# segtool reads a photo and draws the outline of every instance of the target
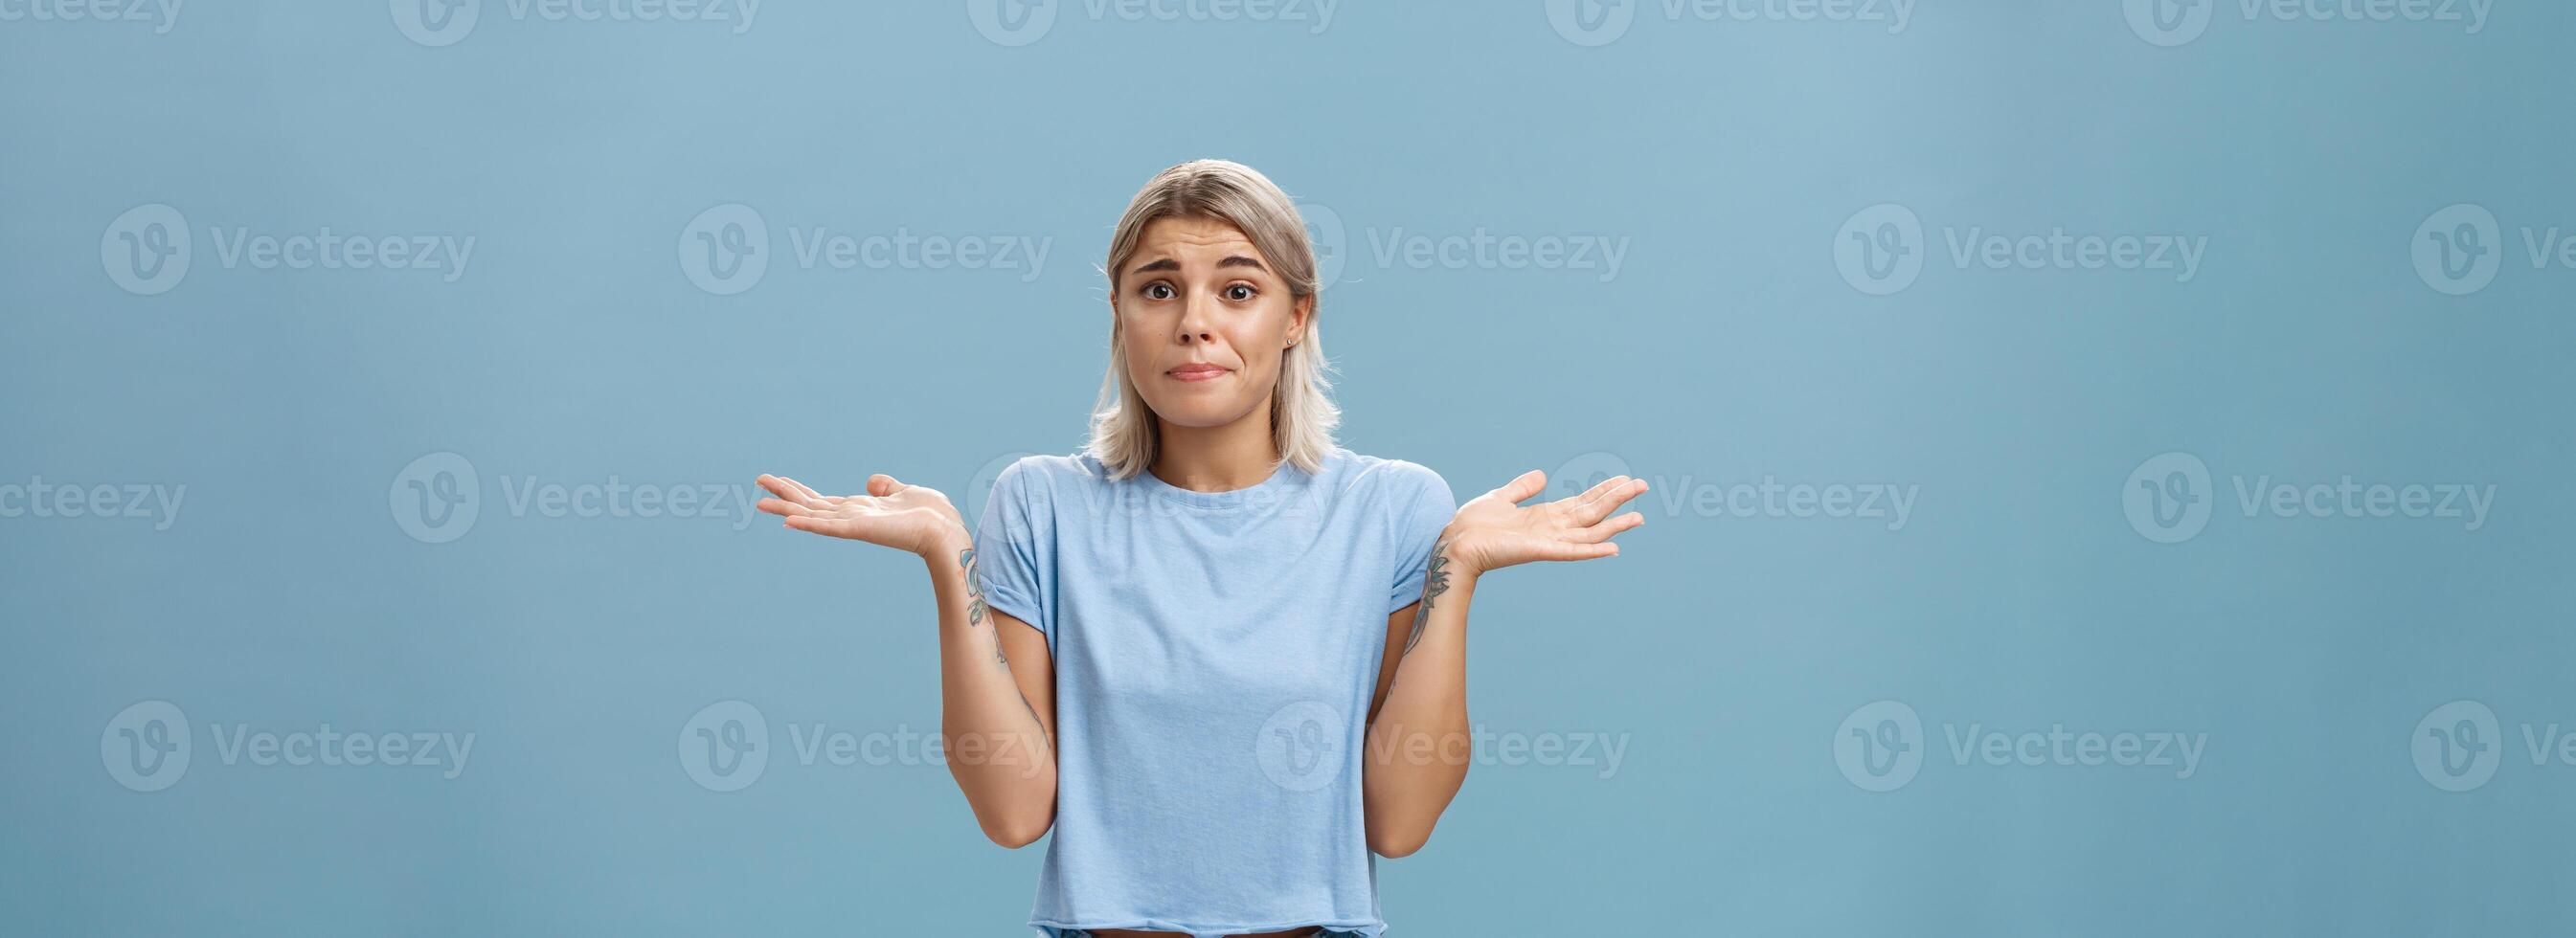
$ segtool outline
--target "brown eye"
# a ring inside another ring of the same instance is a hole
[[[1236,284],[1227,288],[1226,293],[1227,298],[1235,302],[1247,302],[1257,293],[1249,284]]]
[[[1164,300],[1172,298],[1172,289],[1169,284],[1159,281],[1146,285],[1141,292],[1146,298],[1156,300]]]

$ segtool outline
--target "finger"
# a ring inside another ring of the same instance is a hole
[[[1546,483],[1546,476],[1542,471],[1533,469],[1522,474],[1493,491],[1509,502],[1516,504],[1533,497],[1543,491]]]
[[[783,499],[819,509],[832,503],[833,499],[822,495],[810,487],[794,479],[782,476],[777,478],[786,488],[779,493]]]
[[[1644,517],[1636,512],[1629,512],[1593,525],[1575,530],[1567,535],[1566,540],[1584,543],[1595,543],[1603,541],[1644,524]]]
[[[800,504],[776,498],[763,498],[755,506],[759,511],[783,516],[798,516],[811,514],[814,510]]]
[[[1647,491],[1650,487],[1646,480],[1632,478],[1621,481],[1618,485],[1599,491],[1586,502],[1582,515],[1583,522],[1587,524],[1595,523]]]
[[[1618,545],[1613,542],[1581,542],[1558,540],[1549,540],[1540,551],[1540,559],[1551,561],[1579,561],[1614,556],[1618,553]]]
[[[828,536],[864,540],[860,533],[860,525],[849,519],[818,515],[792,515],[785,518],[784,526],[790,528]]]
[[[878,497],[887,497],[901,492],[909,487],[887,474],[872,474],[868,480],[867,489],[870,495]]]
[[[1614,490],[1633,481],[1630,476],[1618,475],[1603,480],[1585,491],[1561,500],[1556,503],[1564,509],[1576,525],[1585,526],[1594,524],[1616,507],[1617,503],[1605,500]]]

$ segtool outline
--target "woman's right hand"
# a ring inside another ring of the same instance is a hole
[[[928,558],[953,555],[970,547],[973,539],[961,515],[944,494],[928,487],[904,484],[885,474],[871,475],[865,496],[826,496],[790,478],[763,474],[756,482],[773,495],[758,502],[758,510],[783,516],[786,527],[829,536],[858,540],[903,550]]]

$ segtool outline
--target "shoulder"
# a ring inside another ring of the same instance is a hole
[[[1087,454],[1076,453],[1067,455],[1024,455],[1004,466],[994,478],[994,489],[1025,501],[1042,502],[1050,500],[1059,493],[1078,491],[1081,486],[1102,484],[1108,480],[1105,467]]]
[[[1360,454],[1336,447],[1326,466],[1341,478],[1341,490],[1375,499],[1399,508],[1426,500],[1449,500],[1452,494],[1444,478],[1427,466],[1407,460]]]

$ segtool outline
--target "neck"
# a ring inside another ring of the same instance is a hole
[[[1245,417],[1217,427],[1182,427],[1157,419],[1160,435],[1156,458],[1147,471],[1173,486],[1194,492],[1219,492],[1250,488],[1270,478],[1280,458],[1270,427],[1270,403],[1265,401],[1263,406]]]

